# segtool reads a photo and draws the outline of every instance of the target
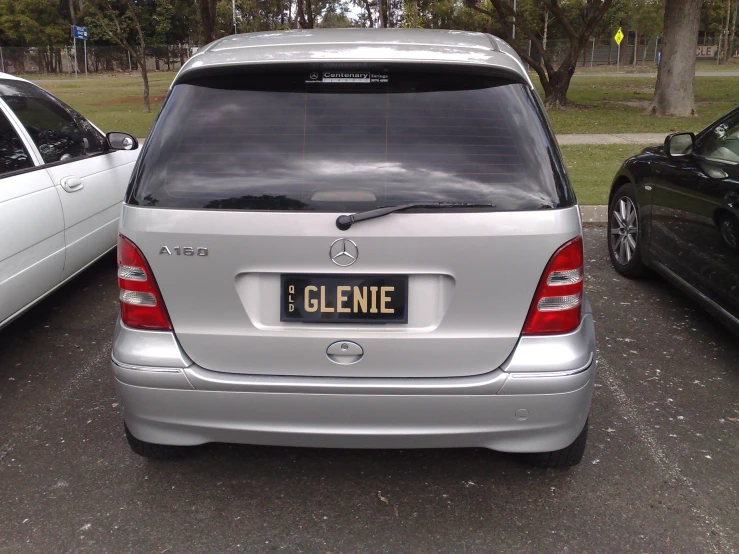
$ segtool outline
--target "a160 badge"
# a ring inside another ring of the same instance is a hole
[[[353,322],[380,323],[407,323],[408,276],[382,276],[352,275],[343,276],[321,275],[295,275],[287,274],[282,276],[281,320],[311,323],[349,323]]]

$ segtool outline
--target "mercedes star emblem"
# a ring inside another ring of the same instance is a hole
[[[331,261],[335,264],[341,267],[346,267],[352,265],[358,259],[358,248],[355,242],[349,239],[339,238],[334,241],[331,245],[329,253]]]

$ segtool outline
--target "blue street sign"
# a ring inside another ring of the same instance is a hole
[[[77,39],[88,40],[88,32],[86,27],[74,26],[73,24],[72,29],[72,36]]]

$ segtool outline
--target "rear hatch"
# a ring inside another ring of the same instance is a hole
[[[181,346],[195,363],[209,370],[242,374],[362,377],[448,377],[481,374],[500,366],[515,348],[543,270],[557,248],[580,233],[579,215],[538,102],[528,86],[496,77],[382,67],[362,71],[318,68],[214,77],[175,86],[147,144],[121,219],[121,233],[131,239],[147,257]],[[335,222],[340,215],[411,203],[435,204],[360,222],[341,232]],[[450,207],[446,203],[467,203],[476,207]]]

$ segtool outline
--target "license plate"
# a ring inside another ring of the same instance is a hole
[[[298,275],[290,274],[281,276],[281,321],[312,323],[407,323],[408,276],[380,276],[358,275],[337,276],[331,275]]]

